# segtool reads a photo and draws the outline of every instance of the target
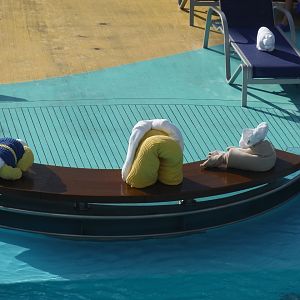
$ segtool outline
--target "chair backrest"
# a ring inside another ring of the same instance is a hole
[[[272,0],[220,0],[220,7],[226,16],[229,27],[246,27],[259,28],[263,26],[270,27],[274,26],[274,21],[272,4]]]

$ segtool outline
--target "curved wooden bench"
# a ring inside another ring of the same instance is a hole
[[[106,238],[152,236],[194,231],[229,223],[259,213],[279,204],[299,191],[298,184],[289,185],[288,189],[282,189],[288,181],[282,178],[300,169],[300,156],[282,151],[277,150],[277,161],[275,167],[270,171],[261,173],[229,169],[225,170],[219,169],[200,170],[199,166],[200,162],[188,163],[183,166],[184,178],[183,183],[177,186],[168,186],[158,183],[148,188],[142,189],[132,188],[122,181],[120,170],[109,170],[81,169],[35,164],[28,173],[24,174],[23,178],[15,182],[0,180],[0,206],[0,225],[15,228],[46,233],[74,236],[85,236]],[[223,195],[225,196],[212,201],[191,201],[197,198]],[[190,205],[178,205],[178,200],[186,200],[182,203]],[[260,200],[269,197],[268,202]],[[233,196],[227,195],[234,192]]]
[[[121,176],[121,171],[117,169],[103,169],[105,170],[72,168],[38,164],[34,164],[30,171],[25,174],[23,178],[17,181],[10,181],[0,180],[0,191],[3,195],[31,197],[48,200],[63,201],[72,201],[76,200],[84,202],[103,203],[139,203],[169,201],[192,199],[202,197],[210,196],[232,192],[253,187],[261,184],[268,183],[294,172],[300,168],[300,156],[282,151],[277,150],[277,160],[276,165],[271,171],[258,173],[260,172],[243,171],[234,169],[214,169],[200,170],[199,165],[202,162],[196,162],[185,164],[183,168],[184,178],[183,183],[177,186],[169,186],[158,183],[150,187],[142,189],[132,188],[122,181]]]

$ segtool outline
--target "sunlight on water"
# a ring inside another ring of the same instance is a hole
[[[0,283],[0,297],[5,299],[56,299],[63,297],[67,299],[201,299],[263,299],[298,300],[300,293],[300,261],[299,257],[300,241],[300,196],[286,204],[264,215],[242,222],[207,232],[178,238],[124,242],[91,242],[63,240],[5,230],[0,230],[0,258],[1,264]]]

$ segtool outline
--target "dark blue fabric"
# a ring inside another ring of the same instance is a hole
[[[14,156],[12,152],[8,149],[1,147],[0,148],[0,156],[3,161],[8,165],[12,167],[16,167],[16,161]]]
[[[22,157],[25,151],[24,152],[24,148],[21,142],[17,141],[17,140],[12,138],[8,138],[4,137],[5,138],[0,138],[0,144],[3,144],[7,146],[13,150],[17,159],[17,161]],[[16,163],[15,158],[13,154],[10,150],[0,146],[0,156],[8,166],[16,167]]]
[[[272,0],[220,0],[220,7],[226,16],[229,27],[248,27],[259,28],[263,26],[268,27],[272,27],[274,24],[273,11],[272,4]]]
[[[275,47],[274,51],[270,52],[259,51],[256,47],[257,33],[258,29],[254,28],[231,28],[229,30],[230,39],[236,43],[253,68],[253,78],[300,78],[300,58],[281,34],[276,27],[268,27],[273,33],[275,37]]]

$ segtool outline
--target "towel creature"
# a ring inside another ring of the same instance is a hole
[[[16,180],[22,178],[22,173],[28,170],[33,164],[34,158],[32,151],[26,143],[22,140],[18,139],[4,137],[0,139],[0,178],[8,180]]]
[[[222,151],[216,151],[210,152],[206,161],[199,166],[203,169],[214,167],[222,167],[233,168],[252,171],[262,172],[267,171],[274,167],[276,160],[276,153],[272,143],[265,139],[268,131],[268,123],[262,122],[255,129],[249,128],[244,129],[239,143],[239,147],[228,147],[226,152]]]
[[[178,128],[165,119],[156,119],[152,120],[144,120],[140,121],[133,127],[129,142],[127,154],[125,162],[122,168],[122,179],[128,184],[133,187],[139,188],[143,188],[154,184],[157,180],[165,184],[174,185],[181,183],[183,176],[182,172],[183,156],[183,138]]]
[[[256,46],[258,50],[263,51],[273,51],[275,48],[275,37],[273,33],[266,27],[262,27],[258,30],[257,37],[257,42]]]

